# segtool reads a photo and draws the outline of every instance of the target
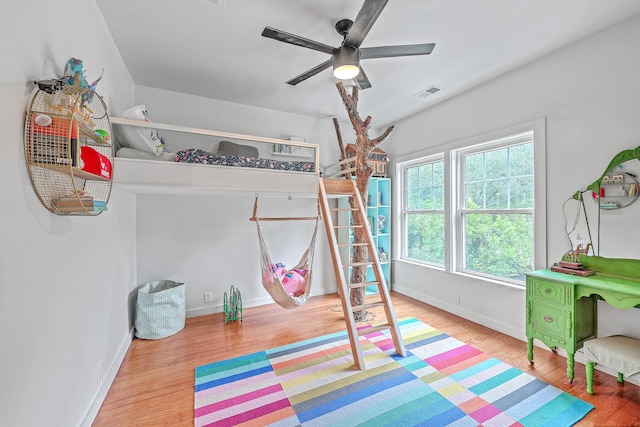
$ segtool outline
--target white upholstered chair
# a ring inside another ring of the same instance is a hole
[[[594,367],[597,363],[613,369],[618,372],[618,382],[623,383],[625,377],[640,376],[640,340],[620,335],[606,337],[593,339],[585,342],[583,346],[584,350],[587,387],[587,392],[593,395],[593,381]]]

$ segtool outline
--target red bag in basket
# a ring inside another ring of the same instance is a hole
[[[106,179],[111,179],[112,175],[112,166],[111,162],[108,158],[89,146],[82,146],[81,149],[82,170],[99,176]]]

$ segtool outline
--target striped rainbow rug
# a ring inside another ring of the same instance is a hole
[[[593,406],[536,378],[492,357],[413,318],[399,320],[407,357],[389,356],[394,347],[388,333],[376,332],[361,338],[367,371],[355,370],[346,332],[332,334],[199,367],[195,371],[195,426],[267,425],[286,426],[415,426],[570,426],[584,417]]]

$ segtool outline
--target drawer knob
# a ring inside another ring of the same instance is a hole
[[[552,323],[553,319],[550,315],[545,315],[544,318],[545,321],[550,323],[551,321]]]
[[[551,293],[551,289],[550,288],[546,288],[545,291],[546,294],[550,294]]]

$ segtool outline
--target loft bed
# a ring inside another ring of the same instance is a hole
[[[110,122],[114,125],[114,136],[116,151],[113,179],[113,184],[137,193],[158,194],[236,194],[240,192],[268,196],[288,195],[292,193],[317,196],[319,172],[319,145],[305,142],[246,135],[112,117]],[[132,148],[124,139],[131,139],[136,130],[143,138],[155,132],[167,140],[166,148],[160,148],[161,153],[157,154]]]

